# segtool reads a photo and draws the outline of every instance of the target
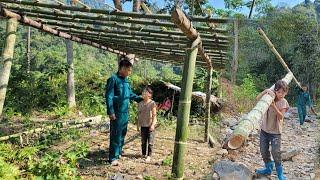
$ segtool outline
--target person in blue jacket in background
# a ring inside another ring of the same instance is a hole
[[[308,87],[306,85],[302,85],[302,88],[297,87],[297,105],[298,113],[300,124],[300,125],[302,128],[307,114],[307,110],[306,106],[308,106],[315,115],[317,116],[317,114],[314,109],[313,106],[310,95],[308,92]]]
[[[125,137],[127,133],[128,117],[129,105],[132,100],[139,102],[143,99],[139,96],[132,92],[130,85],[127,78],[132,72],[132,64],[126,56],[121,56],[118,71],[117,73],[112,75],[107,81],[106,87],[105,100],[106,98],[107,113],[110,119],[110,133],[109,156],[109,161],[111,165],[116,166],[120,164],[118,160],[121,154],[124,143]]]

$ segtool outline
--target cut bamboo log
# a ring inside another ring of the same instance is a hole
[[[0,142],[3,141],[9,140],[11,138],[15,138],[30,134],[41,132],[46,130],[50,130],[56,128],[58,125],[60,129],[61,128],[69,126],[77,127],[76,125],[87,123],[92,124],[96,124],[101,123],[102,119],[102,117],[100,114],[99,116],[91,117],[80,120],[73,120],[65,122],[60,122],[54,125],[51,125],[43,127],[37,128],[19,133],[14,134],[6,136],[0,137]]]
[[[258,28],[257,30],[261,36],[265,41],[271,50],[275,55],[276,57],[282,65],[285,70],[289,73],[293,73],[292,72],[287,65],[284,60],[279,53],[275,48],[271,41],[269,39],[261,28]],[[296,79],[294,75],[293,74],[293,78],[296,84],[301,88],[302,88],[300,84],[297,79]]]
[[[241,119],[239,123],[233,132],[228,142],[228,147],[232,149],[236,149],[242,146],[246,139],[248,138],[249,134],[258,129],[259,129],[260,125],[260,121],[268,109],[275,97],[270,96],[269,94],[266,94],[262,96],[262,97],[257,103],[255,107],[245,116]],[[282,80],[289,84],[293,78],[293,74],[291,72],[287,74],[286,75]],[[270,89],[273,90],[274,88],[274,84]]]
[[[207,95],[205,93],[197,91],[198,92],[192,92],[192,96],[194,96],[202,99],[203,101],[204,102],[205,102]],[[167,82],[163,82],[167,87],[176,91],[180,92],[181,90],[181,88],[172,84]],[[218,98],[213,95],[211,95],[210,99],[211,103],[213,103],[217,106],[219,107],[220,105],[218,103]]]
[[[7,20],[6,31],[6,36],[4,48],[2,54],[1,68],[0,75],[0,116],[2,116],[3,109],[6,96],[7,86],[8,86],[9,78],[11,70],[12,62],[14,51],[14,47],[16,39],[16,32],[18,23],[16,18],[11,18]]]

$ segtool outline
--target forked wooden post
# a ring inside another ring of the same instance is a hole
[[[0,117],[2,114],[5,100],[8,83],[11,69],[12,62],[14,51],[14,47],[16,39],[16,32],[18,23],[17,19],[13,18],[9,18],[7,22],[6,31],[6,36],[4,49],[2,55],[1,65],[0,80]]]
[[[181,92],[179,99],[178,114],[176,130],[173,161],[172,172],[174,178],[179,179],[183,179],[184,171],[184,158],[185,154],[188,135],[188,128],[190,111],[191,103],[192,89],[194,77],[195,66],[198,49],[197,42],[195,42],[191,49],[186,49],[186,57],[183,70],[183,74]]]

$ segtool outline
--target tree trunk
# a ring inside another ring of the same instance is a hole
[[[139,12],[140,10],[141,4],[141,0],[133,0],[133,12]]]
[[[122,11],[122,7],[121,0],[113,0],[113,1],[115,8],[121,11]]]
[[[75,95],[74,75],[74,71],[73,54],[73,43],[71,40],[67,40],[65,41],[66,43],[67,57],[67,61],[69,68],[68,66],[67,83],[67,99],[69,108],[72,108],[76,106]]]
[[[234,22],[234,49],[232,65],[232,72],[231,83],[234,84],[236,83],[236,77],[238,66],[238,49],[239,41],[238,30],[239,22],[240,21],[236,20]]]
[[[242,145],[251,132],[259,128],[260,127],[260,123],[259,122],[268,109],[275,97],[270,96],[269,94],[266,94],[262,96],[262,97],[257,103],[255,107],[245,116],[241,119],[239,124],[237,126],[228,142],[228,147],[232,149],[236,149],[242,146]],[[289,84],[293,78],[294,77],[292,73],[290,71],[282,80]],[[274,85],[269,89],[274,89]]]
[[[27,46],[26,51],[27,63],[27,67],[26,67],[28,75],[30,73],[30,69],[31,57],[30,58],[31,54],[30,42],[31,40],[31,28],[29,25],[27,33]]]
[[[178,114],[176,130],[173,159],[172,172],[174,178],[182,179],[184,172],[184,159],[186,147],[187,138],[188,134],[188,127],[190,111],[191,103],[192,86],[193,84],[195,66],[198,49],[197,46],[195,48],[191,48],[186,50],[186,60],[184,64],[183,72],[182,87],[181,93],[179,99]]]
[[[4,49],[3,49],[1,66],[0,83],[0,116],[2,116],[3,109],[6,95],[7,87],[8,85],[11,68],[13,55],[14,53],[14,47],[16,39],[16,32],[18,23],[16,18],[11,18],[7,21],[6,32],[7,36],[6,36]]]

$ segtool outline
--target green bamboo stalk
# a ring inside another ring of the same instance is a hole
[[[257,103],[255,107],[245,116],[241,119],[239,124],[237,126],[228,142],[228,147],[232,149],[236,149],[242,146],[245,141],[251,132],[259,128],[260,124],[261,123],[259,123],[263,116],[265,114],[275,97],[270,96],[269,94],[266,94],[262,96],[262,97]],[[286,75],[282,80],[289,84],[293,78],[293,76],[292,72],[290,72],[286,74]],[[274,89],[274,85],[269,89]]]
[[[2,54],[1,68],[0,75],[0,116],[2,116],[3,109],[5,100],[8,83],[11,69],[13,56],[14,52],[14,47],[16,39],[16,32],[18,23],[16,18],[11,18],[7,20],[6,31],[6,37],[4,47]]]
[[[212,83],[212,79],[213,69],[210,68],[207,72],[207,90],[205,103],[206,105],[206,109],[205,126],[205,131],[204,140],[205,142],[209,142],[209,125],[211,118],[210,112],[211,108],[211,100],[210,102],[211,95]]]
[[[197,46],[191,46],[191,49],[186,50],[186,60],[184,64],[182,81],[181,92],[179,99],[178,114],[175,139],[173,160],[172,171],[173,176],[178,179],[183,179],[184,171],[184,159],[186,148],[186,144],[188,136],[188,128],[189,118],[191,103],[191,97],[195,66],[196,62],[196,58],[198,51]]]

